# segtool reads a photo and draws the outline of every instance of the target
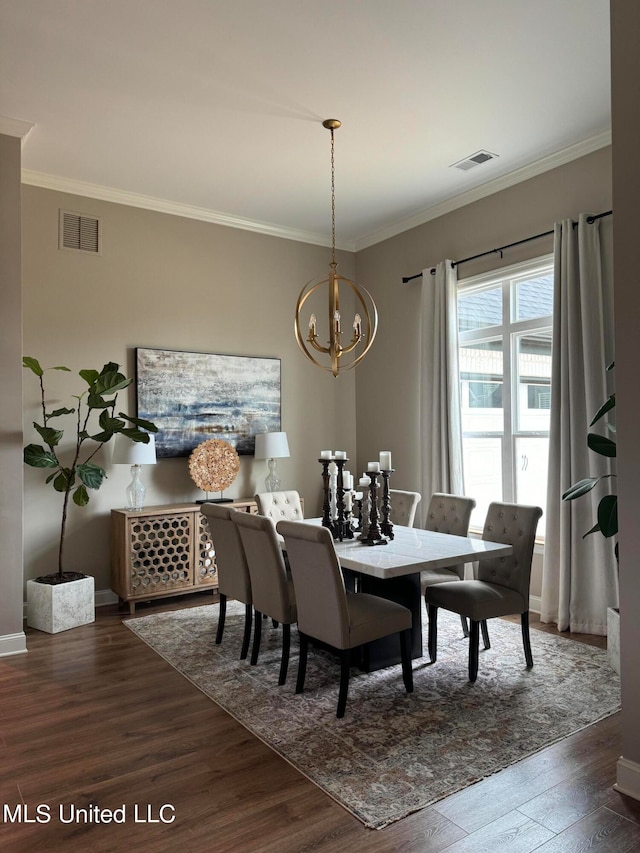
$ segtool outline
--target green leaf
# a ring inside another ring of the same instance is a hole
[[[103,411],[99,418],[99,424],[103,430],[110,431],[111,433],[119,431],[125,427],[125,422],[119,418],[111,417],[107,411]]]
[[[29,444],[24,449],[24,462],[32,467],[41,468],[57,468],[59,463],[56,457],[52,452],[45,450],[42,446],[34,444]]]
[[[81,506],[86,506],[89,501],[89,496],[86,488],[84,485],[80,485],[73,493],[73,501],[76,505]]]
[[[99,489],[103,482],[106,476],[105,470],[101,467],[92,462],[88,462],[83,464],[79,464],[76,469],[79,477],[83,484],[89,488],[95,489]]]
[[[598,521],[598,525],[603,535],[608,538],[617,534],[618,530],[617,495],[606,495],[601,500],[599,504],[597,513]]]
[[[89,436],[93,440],[100,443],[106,443],[110,441],[114,434],[114,432],[110,431],[102,431],[102,432]]]
[[[40,377],[42,376],[44,372],[39,363],[38,360],[32,357],[23,357],[23,367],[30,369],[34,374]]]
[[[48,484],[57,476],[57,471],[55,471],[47,477],[45,483]]]
[[[152,422],[148,420],[134,417],[128,415],[122,412],[119,412],[119,417],[123,418],[129,422],[134,424],[144,430],[148,432],[156,433],[158,430],[157,426]]]
[[[598,523],[596,523],[591,529],[584,534],[582,538],[584,539],[585,538],[589,535],[598,532],[600,532],[600,527]]]
[[[616,457],[616,443],[608,438],[595,433],[589,433],[587,437],[587,443],[589,448],[600,455],[607,457]]]
[[[104,372],[107,367],[115,367],[116,369],[109,370],[100,374],[94,385],[93,391],[95,394],[108,395],[112,395],[129,386],[133,380],[127,378],[117,370],[117,365],[105,365]]]
[[[52,483],[57,492],[64,492],[73,485],[74,480],[69,469],[63,469],[58,474]]]
[[[45,427],[33,422],[34,427],[48,446],[53,447],[58,445],[63,435],[63,431],[54,429],[49,427]]]
[[[99,376],[98,372],[95,370],[84,369],[79,371],[79,374],[87,383],[90,386],[94,385]]]
[[[87,404],[90,409],[105,408],[111,406],[111,403],[105,400],[99,395],[92,393],[90,393],[88,397]]]
[[[598,410],[588,426],[592,426],[599,420],[608,412],[613,409],[616,405],[616,397],[613,393],[608,399]]]
[[[567,501],[573,500],[587,493],[592,490],[601,478],[599,477],[592,478],[586,478],[578,482],[565,491],[562,495],[562,500]]]
[[[62,408],[54,410],[51,413],[47,413],[47,417],[50,418],[57,417],[63,415],[72,414],[76,411],[75,408],[71,409],[67,408]]]

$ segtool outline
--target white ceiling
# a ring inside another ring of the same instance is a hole
[[[0,116],[35,123],[23,144],[24,181],[325,244],[330,240],[330,134],[320,125],[324,118],[339,118],[344,125],[335,134],[337,244],[345,248],[359,249],[482,195],[608,144],[610,137],[609,0],[96,0],[0,0]],[[465,173],[449,166],[482,148],[500,156]]]

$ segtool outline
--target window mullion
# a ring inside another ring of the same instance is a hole
[[[510,329],[511,321],[511,301],[510,280],[504,280],[502,285],[503,324],[502,333],[503,369],[503,421],[504,427],[502,453],[503,500],[513,501],[514,490],[513,486],[514,474],[514,445],[512,433],[513,420],[512,403],[512,353]]]

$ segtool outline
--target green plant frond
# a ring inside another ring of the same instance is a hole
[[[119,412],[119,417],[123,418],[127,421],[139,427],[143,430],[150,432],[156,433],[158,430],[157,426],[152,422],[148,420],[143,419],[130,416],[122,412]]]
[[[106,471],[101,467],[92,462],[88,462],[83,464],[79,464],[76,469],[78,476],[84,485],[92,489],[99,489],[106,477]]]
[[[101,413],[99,420],[99,424],[103,429],[113,433],[119,431],[125,427],[125,421],[121,419],[110,416],[106,410]]]
[[[48,419],[55,417],[75,413],[76,409],[74,408],[68,409],[70,408],[63,408],[57,409],[51,412],[46,414]]]
[[[36,376],[42,377],[44,372],[39,363],[38,360],[32,357],[23,357],[23,367],[30,369]]]
[[[599,420],[607,413],[613,409],[616,405],[616,397],[614,392],[607,400],[598,410],[590,422],[589,426],[592,426]]]
[[[133,379],[128,379],[121,373],[117,369],[118,365],[113,365],[116,369],[101,373],[94,384],[92,391],[98,395],[112,395],[117,393],[127,387],[132,383]],[[104,371],[107,365],[105,365]]]
[[[79,371],[79,374],[87,383],[90,386],[94,385],[99,376],[98,371],[91,369],[84,369]]]
[[[69,469],[61,469],[53,481],[53,486],[56,491],[63,493],[73,486],[75,478]]]
[[[41,468],[57,468],[59,464],[55,454],[46,450],[42,446],[34,444],[29,444],[24,449],[24,462],[32,467]]]
[[[593,478],[586,478],[578,482],[565,491],[562,496],[562,501],[570,501],[582,496],[592,490],[601,478],[599,477],[595,477]]]
[[[594,433],[589,433],[587,437],[587,444],[589,448],[600,455],[611,458],[616,457],[617,451],[616,443],[607,437]]]
[[[89,501],[89,495],[85,486],[81,485],[76,488],[73,494],[73,502],[78,506],[86,506]]]
[[[62,430],[58,430],[40,425],[35,422],[32,423],[34,427],[44,441],[50,448],[58,445],[64,433]]]
[[[616,535],[618,531],[617,495],[606,495],[601,500],[599,504],[597,513],[599,529],[606,538]]]

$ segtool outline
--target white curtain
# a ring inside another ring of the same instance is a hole
[[[462,450],[458,364],[457,274],[450,260],[437,264],[435,278],[428,269],[422,272],[421,319],[421,363],[422,371],[420,415],[421,419],[422,475],[422,501],[420,505],[423,517],[431,495],[435,492],[463,493]]]
[[[598,502],[614,480],[606,480],[585,496],[570,502],[562,502],[561,495],[567,488],[585,477],[602,475],[611,472],[611,461],[588,449],[586,441],[590,421],[608,395],[606,366],[612,358],[613,324],[610,281],[603,283],[603,269],[600,248],[599,221],[587,224],[587,214],[582,214],[576,229],[570,219],[555,224],[554,251],[554,298],[550,446],[541,614],[542,622],[555,622],[560,630],[599,634],[606,634],[606,607],[617,605],[617,574],[612,542],[597,533],[582,537],[596,523]],[[602,432],[602,421],[597,428]]]

